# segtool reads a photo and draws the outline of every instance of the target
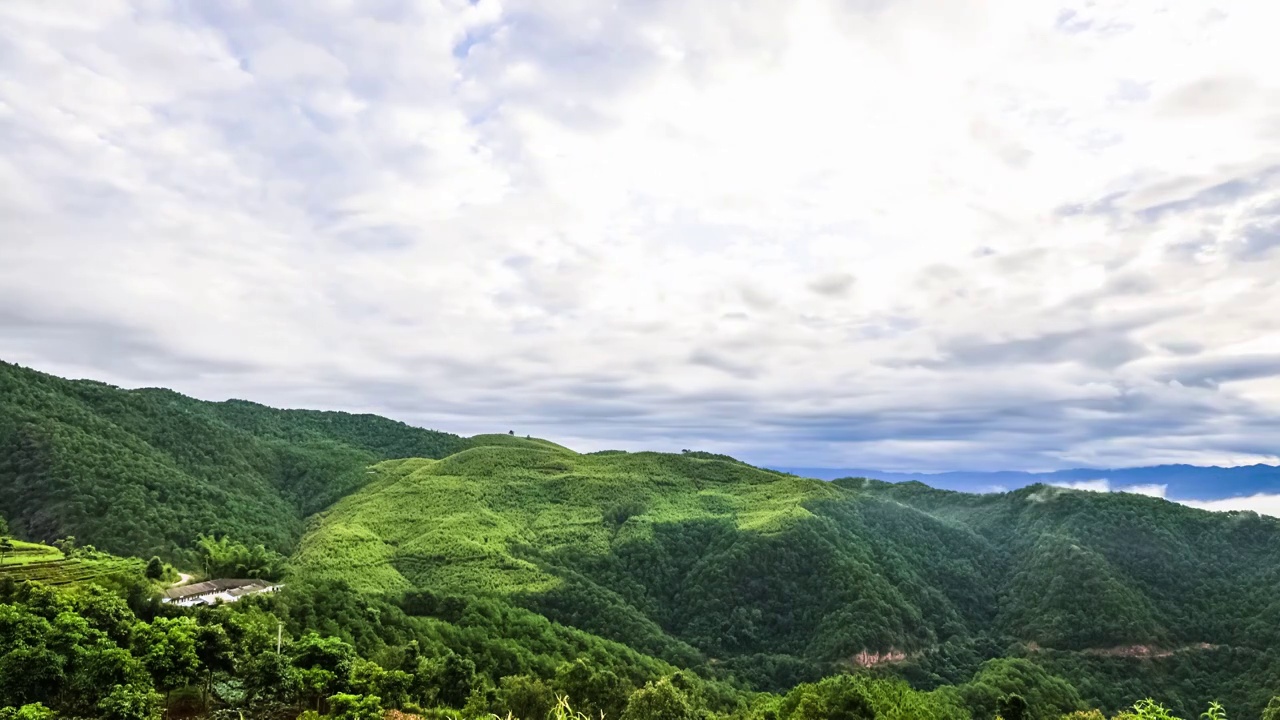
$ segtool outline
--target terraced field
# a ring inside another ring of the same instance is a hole
[[[57,548],[14,540],[14,551],[6,556],[0,567],[0,580],[9,579],[18,582],[36,581],[52,585],[70,585],[141,568],[141,561],[135,559],[115,558],[67,558]]]
[[[11,539],[13,550],[6,555],[0,563],[0,570],[9,566],[61,560],[64,556],[58,549],[50,546]]]

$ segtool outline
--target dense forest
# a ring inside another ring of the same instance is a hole
[[[287,555],[301,534],[304,518],[367,482],[367,465],[388,458],[443,457],[466,446],[457,435],[424,430],[380,417],[333,412],[278,410],[245,401],[201,402],[164,389],[123,390],[93,381],[68,381],[0,361],[0,507],[17,533],[44,542],[71,535],[116,553],[180,559],[200,534],[228,535]]]
[[[1148,497],[1035,486],[1006,494],[970,495],[855,478],[824,482],[761,469],[710,453],[579,453],[547,441],[504,434],[461,438],[370,416],[273,409],[242,401],[204,403],[163,390],[123,390],[0,364],[0,499],[0,535],[28,558],[0,557],[0,718],[301,717],[554,718],[821,720],[892,718],[1074,720],[1220,717],[1280,719],[1280,521],[1248,513],[1208,513]],[[284,590],[210,608],[185,609],[158,602],[159,591],[178,576],[168,565],[200,576],[282,578]]]

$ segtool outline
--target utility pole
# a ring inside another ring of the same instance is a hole
[[[277,636],[277,655],[281,654],[281,647],[282,631],[283,623],[280,621],[278,621]]]

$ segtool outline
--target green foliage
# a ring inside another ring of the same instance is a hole
[[[1269,701],[1262,714],[1261,720],[1280,720],[1280,696],[1275,696]]]
[[[40,703],[33,703],[16,708],[11,707],[5,708],[0,708],[0,720],[53,720],[56,716],[54,712]]]
[[[1014,713],[1026,720],[1055,720],[1063,714],[1080,709],[1083,704],[1077,690],[1064,679],[1052,675],[1039,665],[1029,660],[1014,658],[1002,658],[986,662],[971,681],[960,689],[964,702],[976,718],[1000,714],[1007,720],[1016,720],[1003,714],[1007,712]]]
[[[1215,701],[1210,703],[1209,707],[1200,717],[1204,720],[1227,720],[1225,710],[1220,703]]]
[[[283,574],[285,558],[260,544],[250,547],[225,537],[217,538],[201,535],[197,540],[198,564],[209,577],[247,578],[275,580]]]
[[[157,580],[163,577],[165,573],[163,561],[159,557],[153,556],[148,562],[144,571],[147,578]]]
[[[1026,700],[1019,695],[1015,693],[1001,700],[998,705],[998,715],[1003,720],[1024,720],[1028,715],[1028,706]]]
[[[778,709],[778,717],[782,720],[874,720],[877,715],[864,680],[850,676],[836,676],[824,679],[817,683],[798,686],[786,695]]]
[[[558,702],[553,690],[545,683],[537,678],[525,675],[515,675],[501,678],[498,689],[498,705],[494,712],[500,715],[510,714],[518,718],[546,718]]]
[[[115,553],[188,560],[191,545],[201,533],[230,536],[280,552],[290,549],[302,531],[302,519],[369,481],[367,466],[380,460],[404,457],[442,457],[464,447],[467,442],[454,435],[424,430],[376,416],[326,412],[277,410],[239,400],[210,404],[158,389],[127,391],[92,381],[67,381],[0,361],[0,502],[16,535],[46,542],[72,534]]]
[[[1131,712],[1124,712],[1117,716],[1116,720],[1179,720],[1168,709],[1148,697],[1135,703]]]
[[[381,700],[378,696],[359,695],[339,693],[332,696],[328,699],[331,710],[331,716],[333,720],[381,720],[383,715]]]
[[[162,700],[157,692],[126,685],[121,685],[114,688],[97,706],[100,720],[156,720],[161,717]]]
[[[698,717],[684,694],[673,686],[669,679],[664,679],[655,683],[651,683],[631,694],[624,711],[621,716],[621,720],[694,720]]]

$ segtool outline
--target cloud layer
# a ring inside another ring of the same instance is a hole
[[[1280,493],[1258,493],[1251,495],[1235,496],[1209,500],[1170,499],[1174,502],[1202,509],[1220,512],[1231,511],[1251,511],[1259,514],[1280,517]],[[1152,484],[1121,486],[1115,485],[1106,478],[1094,480],[1052,483],[1058,487],[1095,492],[1120,492],[1138,494],[1165,499],[1169,488],[1168,484]]]
[[[579,2],[193,3],[5,1],[0,17],[0,356],[53,372],[277,404],[372,411],[461,432],[517,429],[585,449],[706,447],[760,462],[921,470],[1276,461],[1280,389],[1280,65],[1256,61],[1273,54],[1267,3],[1057,2],[764,2],[725,6],[667,2]]]

